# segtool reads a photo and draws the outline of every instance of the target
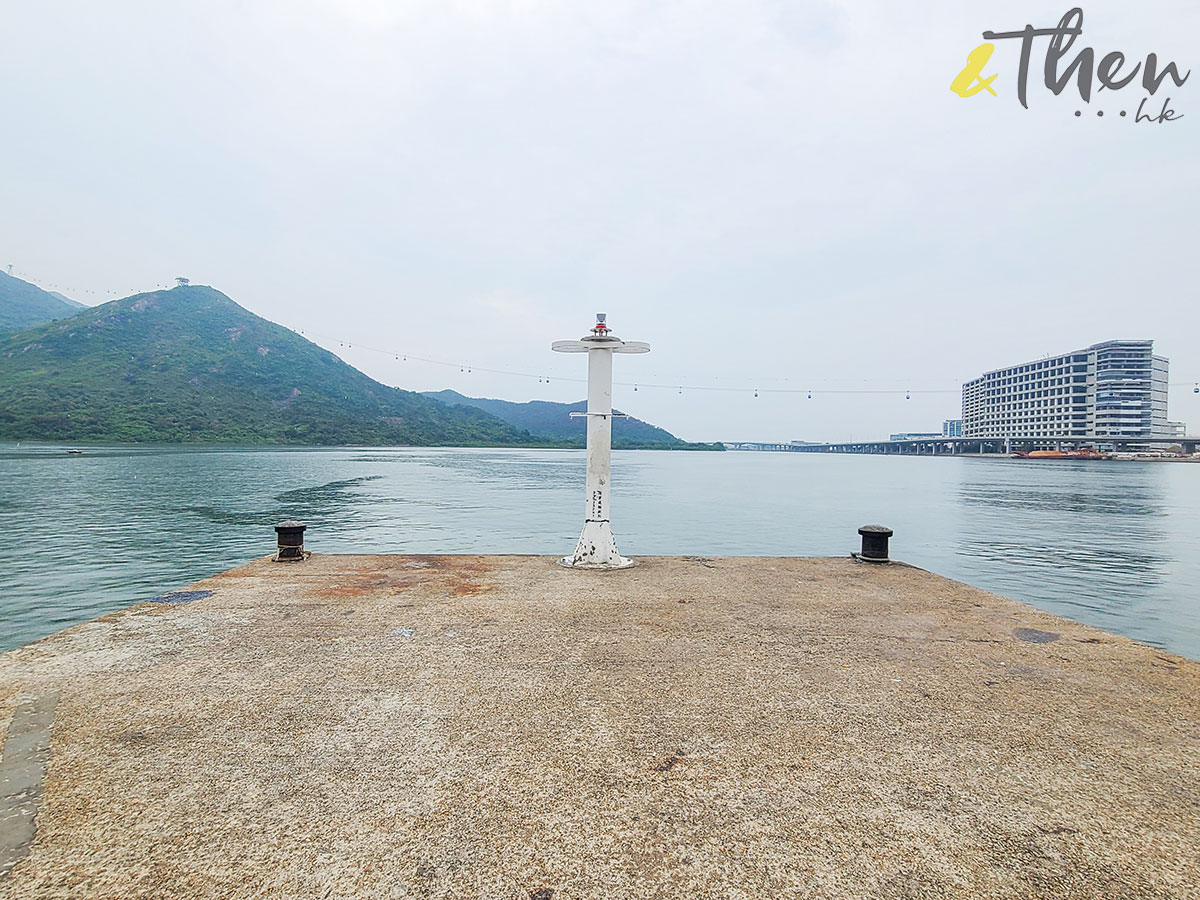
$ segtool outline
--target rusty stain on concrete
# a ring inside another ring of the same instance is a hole
[[[145,604],[0,655],[0,723],[30,699],[60,692],[33,840],[0,881],[0,898],[174,897],[498,898],[897,897],[1200,897],[1200,665],[906,566],[869,567],[831,559],[642,558],[634,569],[599,575],[565,569],[546,557],[316,556],[292,567],[255,562],[188,587],[214,594],[189,604]]]

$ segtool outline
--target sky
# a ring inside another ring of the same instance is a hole
[[[617,336],[651,343],[651,354],[616,358],[615,405],[690,440],[847,440],[935,430],[960,413],[960,384],[983,371],[1116,338],[1150,338],[1171,363],[1170,417],[1200,432],[1200,313],[1197,309],[1200,73],[1149,96],[1139,81],[1082,100],[1072,83],[1057,97],[1041,84],[1047,39],[1034,41],[1027,110],[1016,100],[1018,41],[1000,39],[983,72],[997,92],[960,97],[949,88],[984,32],[1055,26],[1069,6],[1042,2],[765,0],[730,2],[386,2],[382,0],[208,0],[0,3],[0,266],[90,305],[187,278],[216,287],[253,312],[303,333],[382,382],[414,390],[454,389],[473,396],[571,401],[584,397],[585,359],[549,351],[552,340],[580,338],[602,310]],[[1200,64],[1200,6],[1188,0],[1086,3],[1082,32],[1066,61],[1086,46],[1127,54],[1126,72],[1152,52],[1185,72]],[[1134,121],[1140,101],[1156,116],[1169,96],[1175,122]]]

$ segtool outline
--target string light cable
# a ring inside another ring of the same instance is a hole
[[[676,391],[679,395],[689,392],[746,393],[756,398],[765,394],[787,395],[804,394],[809,400],[818,395],[903,395],[907,400],[917,395],[961,394],[962,386],[941,388],[871,387],[838,388],[834,387],[741,387],[684,383],[682,378],[663,382],[641,381],[614,382],[614,386],[628,387],[637,392],[643,389]],[[302,336],[319,338],[349,349],[357,348],[378,354],[393,357],[398,361],[413,361],[450,368],[459,368],[460,373],[469,374],[476,372],[521,378],[535,379],[539,383],[550,383],[551,379],[548,374],[484,367],[470,363],[441,360],[359,344],[301,329],[289,329]],[[98,292],[91,290],[76,291],[69,286],[49,283],[51,289],[96,296],[119,296],[119,291]],[[1200,380],[1170,381],[1168,388],[1191,387],[1194,393],[1200,394]],[[775,381],[799,381],[791,378],[762,378],[758,379],[744,379],[751,385]],[[587,384],[587,378],[555,376],[555,381],[580,384]],[[811,384],[826,384],[840,379],[811,379]],[[21,272],[16,275],[37,284],[27,273]],[[159,284],[155,289],[165,289],[167,284]]]
[[[783,395],[805,395],[809,400],[818,395],[855,395],[904,396],[905,400],[917,395],[961,394],[962,386],[939,388],[874,387],[742,387],[688,383],[681,378],[667,381],[614,381],[614,386],[628,387],[636,391],[644,389],[674,391],[678,394],[694,391],[701,392],[749,394],[755,397],[768,394]],[[475,372],[513,377],[534,379],[539,383],[550,383],[550,376],[543,373],[494,368],[458,361],[441,360],[402,351],[389,350],[335,338],[331,336],[303,329],[293,329],[298,335],[330,342],[347,349],[357,349],[389,357],[402,362],[412,361],[449,368],[458,368],[460,372],[470,374]],[[555,376],[554,381],[586,385],[587,378]],[[800,381],[790,378],[744,379],[749,382]],[[1170,382],[1170,387],[1193,386],[1193,381]],[[811,379],[812,384],[828,383],[839,379]],[[869,385],[869,379],[862,382]]]

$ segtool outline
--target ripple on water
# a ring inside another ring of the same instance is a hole
[[[15,646],[76,622],[184,587],[196,580],[274,551],[276,522],[294,517],[308,522],[307,545],[324,552],[495,553],[559,554],[573,547],[584,507],[582,451],[423,449],[100,447],[69,457],[61,447],[0,446],[0,531],[8,539],[0,565],[0,648]],[[614,523],[623,553],[704,555],[841,554],[857,544],[856,527],[874,520],[895,527],[894,557],[1131,637],[1200,658],[1200,556],[1191,547],[1200,528],[1200,466],[1079,463],[1032,465],[1016,461],[795,454],[617,451],[614,455]]]

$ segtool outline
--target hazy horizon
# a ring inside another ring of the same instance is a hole
[[[0,37],[0,93],[7,129],[0,151],[0,267],[88,305],[171,284],[176,275],[217,288],[254,313],[299,331],[383,383],[518,401],[581,399],[584,360],[550,352],[551,340],[580,337],[601,310],[619,336],[651,343],[651,355],[617,360],[617,406],[688,440],[840,440],[939,430],[943,419],[959,417],[960,383],[987,370],[1113,339],[1149,338],[1171,362],[1170,417],[1200,431],[1196,238],[1196,81],[1161,87],[1183,118],[1163,124],[1130,121],[1142,93],[1098,91],[1089,106],[1039,85],[1044,40],[1034,47],[1029,110],[1014,99],[1015,44],[1000,45],[990,66],[1000,96],[957,97],[948,86],[985,30],[1055,25],[1068,6],[929,3],[918,14],[880,1],[681,6],[349,2],[184,2],[162,6],[119,0],[101,7],[79,2],[13,6]],[[1082,45],[1194,67],[1200,9],[1177,1],[1128,6],[1109,1],[1086,5]]]

